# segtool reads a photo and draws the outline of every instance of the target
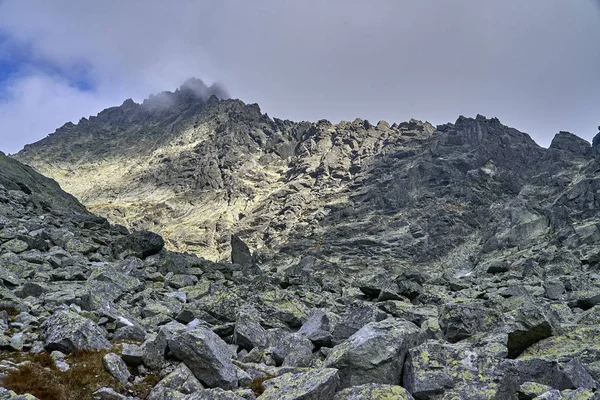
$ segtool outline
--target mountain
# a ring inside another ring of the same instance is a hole
[[[245,105],[192,79],[176,92],[165,92],[140,104],[129,101],[76,124],[68,124],[11,158],[0,154],[0,399],[23,399],[26,391],[44,399],[268,399],[469,399],[598,398],[600,386],[600,222],[599,135],[591,144],[566,131],[556,135],[549,149],[540,148],[528,135],[481,115],[438,126],[414,120],[393,125],[366,121],[299,123],[269,118],[255,105]],[[77,196],[77,200],[21,161],[26,162]]]
[[[247,105],[239,101],[194,96],[183,87],[174,93],[164,92],[168,105],[158,108],[152,98],[139,105],[129,100],[75,125],[68,123],[47,138],[27,146],[14,157],[53,178],[97,214],[134,229],[147,229],[159,232],[172,250],[188,251],[212,260],[228,260],[231,234],[236,233],[254,250],[261,263],[276,266],[295,265],[308,252],[318,258],[354,269],[369,265],[422,265],[469,270],[491,259],[544,244],[562,253],[584,240],[580,235],[595,225],[597,148],[569,133],[558,133],[549,149],[539,147],[528,135],[503,125],[496,119],[460,117],[455,123],[437,126],[413,120],[391,125],[383,121],[375,125],[363,120],[333,124],[324,120],[313,123],[284,121],[262,114],[257,105]],[[595,255],[598,249],[593,246],[575,257],[584,260]]]

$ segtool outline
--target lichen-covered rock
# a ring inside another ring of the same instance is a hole
[[[110,374],[121,383],[127,383],[131,375],[125,363],[122,358],[117,355],[113,353],[109,353],[104,356],[102,361],[105,369]]]
[[[184,363],[180,363],[175,370],[163,378],[151,391],[147,396],[147,400],[168,400],[175,399],[179,396],[192,394],[205,388]]]
[[[311,400],[332,399],[339,388],[339,378],[337,369],[327,368],[326,369],[316,370],[295,374],[289,373],[283,375],[266,381],[264,385],[265,389],[264,393],[260,396],[261,400]]]
[[[163,366],[165,356],[167,352],[168,340],[164,330],[159,330],[159,331],[148,336],[141,346],[143,364],[149,368],[157,370]]]
[[[524,361],[534,358],[551,361],[560,361],[565,364],[574,359],[578,359],[596,382],[600,382],[600,343],[598,339],[599,332],[597,327],[593,326],[582,326],[580,327],[574,327],[570,329],[562,335],[554,336],[543,340],[533,345],[523,352],[518,359]],[[554,386],[556,388],[561,389],[561,388]]]
[[[181,333],[169,340],[169,347],[172,353],[186,364],[200,382],[210,388],[234,389],[238,387],[238,380],[236,370],[231,360],[229,350],[225,342],[210,330],[203,328],[200,328]]]
[[[368,304],[355,302],[345,306],[339,313],[340,318],[334,322],[332,329],[332,344],[336,345],[344,341],[364,326],[372,322],[382,321],[388,317],[386,313],[379,309]]]
[[[297,367],[310,367],[313,361],[313,354],[314,346],[312,342],[305,337],[297,333],[293,334],[285,332],[280,332],[275,335],[274,344],[270,349],[271,355],[278,365]]]
[[[482,332],[489,331],[501,325],[501,316],[498,311],[485,306],[476,300],[461,300],[461,301],[443,305],[440,310],[439,323],[445,338],[450,342],[454,343],[469,337],[478,332]]]
[[[249,351],[256,347],[263,349],[267,348],[270,344],[272,339],[270,333],[261,326],[257,312],[252,308],[247,307],[239,310],[237,316],[234,333],[234,339],[236,344]]]
[[[400,383],[402,370],[406,354],[409,349],[418,345],[425,339],[421,330],[412,323],[392,318],[383,321],[370,323],[359,330],[346,341],[335,347],[325,361],[327,367],[339,369],[342,388],[346,388],[369,383],[378,383],[396,385]]]
[[[57,311],[40,326],[41,334],[45,349],[50,352],[54,350],[58,350],[66,353],[70,353],[74,351],[107,349],[110,348],[110,344],[101,329],[89,319],[70,311]]]
[[[496,399],[507,398],[513,391],[516,382],[504,382],[511,377],[505,375],[505,370],[501,368],[502,358],[486,355],[490,351],[484,347],[477,349],[467,344],[460,343],[452,344],[441,341],[430,340],[409,350],[403,373],[403,386],[416,398],[422,400],[429,400],[453,397],[475,399]]]
[[[339,392],[335,395],[334,400],[411,400],[415,400],[407,390],[400,386],[377,384],[367,384],[365,385],[357,386],[345,389]]]
[[[92,394],[92,398],[95,400],[130,400],[130,398],[117,392],[113,389],[108,387],[102,387]]]
[[[205,389],[201,390],[189,395],[181,397],[173,397],[172,399],[180,400],[246,400],[235,392],[231,391],[226,391],[217,387],[216,389]]]
[[[508,333],[508,340],[507,345],[509,358],[516,358],[529,347],[535,343],[552,336],[552,325],[549,319],[540,308],[531,305],[527,305],[518,308],[510,313],[505,315],[507,325],[501,329]]]
[[[25,251],[29,248],[29,245],[25,241],[18,239],[13,239],[11,240],[6,242],[1,245],[0,246],[0,251],[12,252],[13,253],[21,253]]]
[[[317,346],[327,346],[331,345],[332,337],[332,323],[331,319],[335,319],[339,318],[332,313],[328,313],[321,310],[317,310],[310,315],[306,321],[298,331],[297,333],[306,337],[310,340]]]
[[[529,400],[533,399],[553,389],[551,386],[541,384],[533,382],[525,382],[520,385],[518,393],[520,399]]]
[[[23,395],[19,395],[12,391],[10,391],[4,388],[0,387],[0,400],[38,400],[38,398],[32,395],[28,394]]]
[[[122,348],[121,357],[128,365],[135,366],[142,364],[144,357],[144,349],[140,346],[133,344],[127,343],[123,343]]]

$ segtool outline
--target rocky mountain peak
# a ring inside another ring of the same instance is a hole
[[[576,154],[583,155],[587,154],[591,150],[591,146],[589,142],[569,132],[561,131],[554,137],[549,148],[554,149],[567,151]]]
[[[599,133],[595,135],[592,141],[592,146],[595,147],[599,147],[600,145],[600,131]],[[600,125],[598,128],[599,132],[600,130]]]

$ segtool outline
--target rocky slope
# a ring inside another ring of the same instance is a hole
[[[391,125],[357,120],[351,123],[296,123],[269,118],[253,105],[202,97],[184,88],[165,95],[170,107],[129,102],[74,125],[68,125],[15,156],[53,177],[78,195],[84,204],[134,228],[158,228],[172,248],[183,248],[218,259],[231,258],[234,263],[208,261],[195,255],[166,251],[161,238],[144,230],[133,233],[88,213],[78,202],[32,170],[3,156],[0,177],[0,205],[5,216],[0,222],[0,300],[6,312],[0,315],[0,347],[12,353],[1,353],[0,371],[5,371],[7,382],[24,368],[13,354],[54,352],[55,366],[79,368],[70,354],[100,348],[108,380],[98,378],[96,398],[119,399],[146,395],[148,399],[323,399],[507,399],[600,398],[600,236],[598,218],[600,203],[599,148],[567,132],[558,133],[549,149],[540,148],[528,136],[493,119],[460,117],[455,123],[436,127],[417,121]],[[0,390],[0,398],[17,398]]]

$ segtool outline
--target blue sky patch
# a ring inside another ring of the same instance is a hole
[[[35,57],[29,45],[25,43],[14,41],[7,35],[0,32],[0,94],[5,90],[7,82],[20,76],[26,76],[32,74],[42,74],[59,78],[67,81],[69,85],[81,91],[91,91],[95,90],[95,83],[91,76],[91,66],[85,62],[75,63],[66,67],[57,65],[39,57]]]

